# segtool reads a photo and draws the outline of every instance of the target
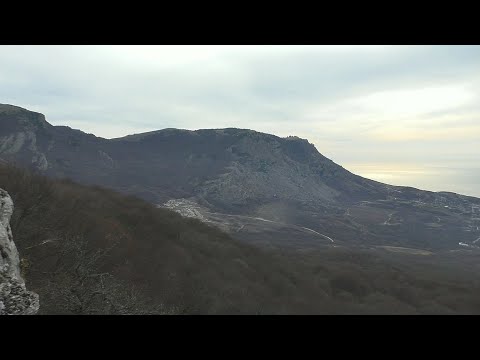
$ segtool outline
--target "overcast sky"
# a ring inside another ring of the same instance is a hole
[[[296,135],[312,142],[321,153],[351,171],[363,176],[395,185],[407,185],[434,191],[452,191],[480,197],[480,46],[0,46],[0,103],[9,103],[45,114],[48,121],[55,125],[65,125],[107,138],[171,127],[189,129],[235,127],[252,129],[281,136]]]

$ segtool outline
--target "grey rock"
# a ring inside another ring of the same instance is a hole
[[[14,242],[10,226],[10,219],[12,215],[14,207],[12,199],[6,191],[0,189],[0,315],[32,315],[37,313],[39,309],[39,298],[37,294],[26,289],[24,280],[21,275],[19,255]]]

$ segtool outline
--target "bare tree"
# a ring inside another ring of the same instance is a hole
[[[97,250],[88,249],[88,243],[83,237],[72,236],[54,241],[59,250],[51,272],[44,272],[45,278],[41,292],[50,297],[55,307],[56,312],[75,314],[120,314],[124,315],[133,314],[176,314],[175,309],[167,308],[162,304],[155,303],[149,298],[137,287],[129,285],[112,274],[101,270],[116,244],[108,248]]]

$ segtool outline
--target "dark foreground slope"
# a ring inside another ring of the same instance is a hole
[[[69,181],[50,180],[13,167],[0,165],[0,187],[9,191],[15,204],[11,225],[22,260],[22,268],[29,288],[40,294],[41,314],[153,313],[200,314],[377,314],[480,313],[480,278],[478,271],[479,254],[474,251],[417,254],[394,252],[380,249],[365,251],[329,246],[311,252],[265,251],[232,240],[229,236],[196,220],[183,218],[171,211],[158,208],[141,200],[96,187],[84,187]]]
[[[41,300],[41,313],[117,313],[124,308],[126,312],[225,313],[255,313],[264,309],[271,312],[280,311],[284,303],[289,303],[283,282],[289,282],[283,270],[271,256],[232,240],[229,236],[196,220],[186,219],[171,211],[160,209],[141,200],[96,187],[83,187],[68,181],[53,181],[12,167],[0,166],[0,185],[10,193],[15,205],[11,224],[20,253],[23,257],[25,276],[30,287],[39,293]],[[292,312],[297,307],[290,303]],[[157,310],[158,303],[165,305]],[[106,288],[98,288],[104,282]]]

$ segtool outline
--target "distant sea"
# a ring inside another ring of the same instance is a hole
[[[358,175],[374,180],[393,185],[408,186],[424,190],[437,191],[447,191],[480,198],[480,168],[472,168],[432,166],[407,166],[376,164],[351,164],[344,168]]]

